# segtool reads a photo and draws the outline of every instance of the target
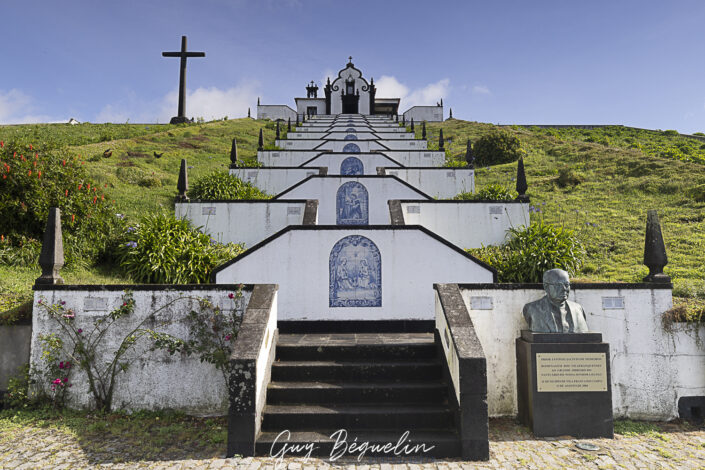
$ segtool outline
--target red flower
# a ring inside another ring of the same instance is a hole
[[[62,160],[63,166],[66,166],[66,160],[64,159]]]
[[[75,220],[75,214],[72,214],[71,219],[73,223]]]
[[[29,149],[32,150],[33,150],[33,148],[32,144],[29,144]]]
[[[101,201],[104,201],[104,195],[101,195]]]
[[[79,184],[78,188],[79,192],[82,188],[82,184]]]
[[[87,185],[87,191],[90,191],[91,186],[89,182]]]
[[[0,139],[0,148],[3,148],[4,146],[4,141],[1,141]]]
[[[33,166],[36,167],[37,166],[37,162],[36,159],[33,163]]]
[[[42,172],[40,170],[38,173],[38,179],[41,179]]]
[[[38,159],[38,153],[35,153],[35,159]]]
[[[97,196],[94,196],[93,200],[93,204],[95,204],[97,199]]]
[[[68,195],[68,190],[69,189],[65,190],[65,197],[69,196]]]
[[[5,174],[3,174],[3,179],[6,179],[7,177],[7,175]]]
[[[32,170],[29,170],[28,172],[28,176],[31,176],[32,172]]]

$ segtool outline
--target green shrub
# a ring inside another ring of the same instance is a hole
[[[677,136],[679,135],[678,131],[674,130],[666,130],[662,132],[664,135],[673,136]]]
[[[558,172],[557,182],[558,186],[563,187],[569,187],[576,186],[585,181],[584,176],[580,173],[569,167],[562,167]]]
[[[525,154],[520,141],[517,137],[504,130],[496,130],[478,139],[473,145],[476,166],[487,166],[514,162]]]
[[[198,200],[226,200],[249,199],[266,199],[270,197],[251,184],[243,181],[236,177],[231,175],[224,171],[217,170],[196,180],[189,192],[189,197]]]
[[[8,381],[7,392],[5,397],[6,405],[10,408],[26,408],[30,406],[31,402],[29,388],[30,383],[29,364],[26,364],[19,367],[16,374],[10,377]]]
[[[505,245],[486,247],[469,251],[475,256],[497,269],[499,282],[542,282],[543,272],[549,269],[558,268],[565,270],[571,275],[576,274],[582,265],[585,254],[585,250],[573,231],[561,226],[546,223],[542,220],[518,229],[512,228],[508,231],[511,238]]]
[[[149,283],[208,283],[211,270],[224,262],[233,258],[243,251],[243,246],[234,244],[222,245],[192,226],[188,220],[178,219],[173,215],[161,213],[144,217],[136,227],[127,227],[126,241],[119,246],[119,264],[136,282]]]
[[[510,201],[516,199],[517,193],[499,184],[492,183],[485,186],[476,193],[465,192],[457,195],[452,199],[457,200],[478,200],[501,201]]]
[[[705,133],[701,132],[696,132],[692,134],[694,135],[701,136],[705,136]]]
[[[138,183],[139,186],[148,188],[161,187],[162,185],[161,179],[153,175],[149,175],[142,178]]]
[[[31,144],[13,142],[4,144],[0,152],[0,239],[10,240],[11,246],[20,252],[13,255],[7,253],[7,244],[3,248],[0,262],[16,265],[25,263],[31,258],[31,265],[36,259],[33,253],[28,254],[27,246],[39,247],[37,240],[41,240],[50,208],[57,207],[61,210],[61,219],[64,236],[65,257],[67,265],[91,263],[108,258],[115,239],[122,231],[123,223],[116,215],[111,203],[102,188],[89,180],[83,161],[69,156],[62,149],[40,154]]]

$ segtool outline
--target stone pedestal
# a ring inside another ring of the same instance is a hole
[[[553,437],[567,435],[583,438],[613,437],[613,422],[609,354],[609,343],[603,343],[601,333],[539,333],[523,330],[521,337],[516,340],[518,410],[518,421],[531,428],[536,437]]]

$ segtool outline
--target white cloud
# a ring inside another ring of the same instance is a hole
[[[376,96],[382,98],[401,98],[401,108],[406,109],[418,105],[434,105],[442,99],[446,99],[450,91],[450,80],[446,78],[419,88],[411,90],[409,87],[400,82],[393,76],[388,76],[384,75],[376,82],[377,92]]]
[[[487,86],[481,85],[476,85],[472,87],[472,93],[474,94],[485,95],[489,95],[492,93],[491,92]]]
[[[0,91],[0,124],[19,124],[49,122],[53,120],[47,115],[38,114],[34,98],[18,89],[12,89],[6,92]]]
[[[247,116],[247,108],[252,108],[252,116],[256,115],[256,104],[259,82],[248,82],[225,90],[215,87],[187,90],[186,103],[186,113],[189,118],[196,118],[201,117],[207,120],[219,119],[227,116],[231,118]],[[159,100],[150,103],[140,100],[130,91],[122,101],[105,105],[95,118],[96,122],[158,122],[162,123],[169,122],[170,118],[176,116],[178,108],[178,90],[173,90]]]

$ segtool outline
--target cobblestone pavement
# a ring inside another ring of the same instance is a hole
[[[0,469],[57,469],[102,468],[210,469],[265,470],[307,470],[341,468],[353,470],[416,470],[437,469],[441,470],[492,469],[607,468],[646,469],[668,468],[681,469],[705,469],[705,429],[670,423],[660,424],[661,431],[637,436],[616,436],[615,440],[603,439],[580,440],[570,439],[536,439],[526,430],[509,419],[495,419],[490,421],[491,457],[488,462],[465,462],[457,460],[437,460],[410,458],[403,460],[331,461],[324,459],[287,458],[279,462],[270,457],[224,459],[208,455],[209,451],[178,448],[178,442],[165,444],[159,455],[180,455],[179,460],[136,458],[143,450],[125,445],[114,437],[103,441],[94,437],[87,444],[76,434],[42,428],[25,427],[9,436],[0,436]],[[589,442],[600,447],[597,451],[580,450],[575,445],[580,442]]]

